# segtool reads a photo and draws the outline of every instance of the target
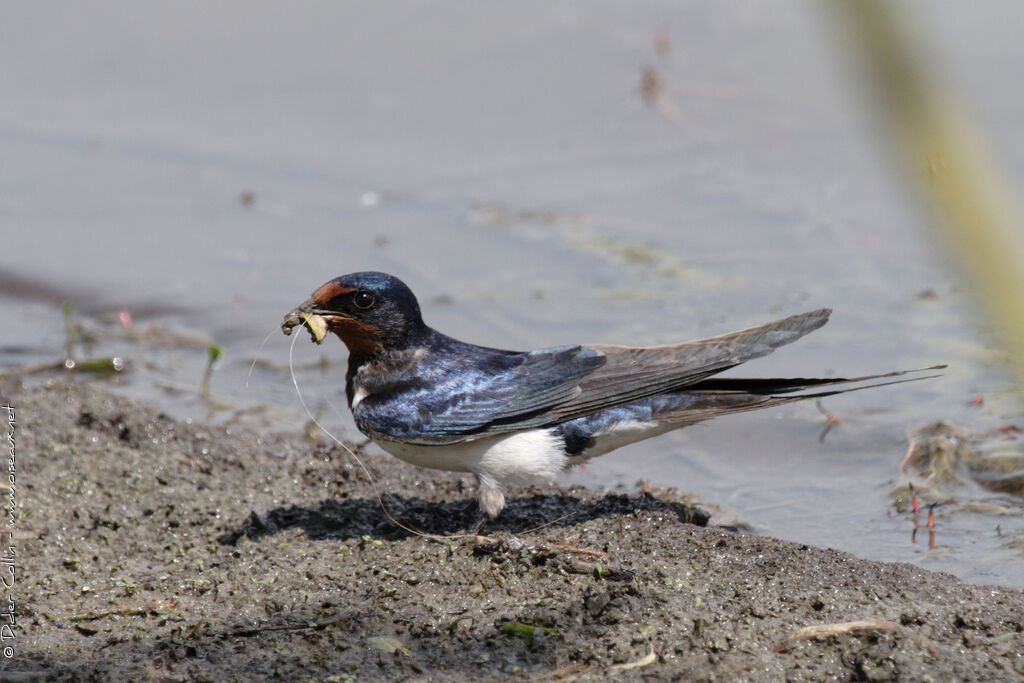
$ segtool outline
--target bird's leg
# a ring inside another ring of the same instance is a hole
[[[466,534],[469,536],[475,536],[479,535],[485,523],[490,519],[486,514],[481,511],[474,523],[468,527]]]
[[[467,524],[465,534],[468,535],[477,535],[484,524],[489,519],[481,509],[477,499],[471,499],[452,507],[451,514],[460,520],[466,518],[473,520],[471,524]]]
[[[470,536],[478,534],[486,522],[496,517],[501,511],[505,504],[505,498],[501,487],[492,477],[482,474],[475,474],[478,481],[477,503],[480,511],[478,519],[470,526],[467,532]]]
[[[485,474],[477,474],[476,476],[479,485],[477,498],[480,509],[490,517],[493,518],[497,516],[505,506],[505,497],[502,489],[498,482],[490,476]]]

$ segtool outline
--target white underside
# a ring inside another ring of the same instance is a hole
[[[468,472],[487,477],[500,484],[507,485],[527,483],[539,479],[553,479],[566,465],[567,459],[564,453],[563,442],[551,429],[536,429],[511,434],[440,446],[415,445],[383,440],[376,442],[387,452],[407,462],[422,467],[445,470]]]
[[[417,466],[442,470],[470,472],[476,475],[479,481],[478,500],[481,510],[491,517],[496,516],[505,505],[504,491],[506,487],[553,479],[567,464],[563,440],[550,429],[538,429],[442,446],[427,446],[380,440],[375,442],[392,455]]]
[[[492,517],[497,515],[504,506],[504,491],[509,487],[550,480],[567,467],[614,450],[625,445],[663,433],[679,426],[672,424],[632,421],[619,423],[606,432],[596,434],[592,446],[579,455],[570,457],[565,454],[563,438],[552,429],[535,429],[511,434],[440,446],[417,445],[385,440],[375,441],[378,445],[393,456],[418,467],[474,473],[480,482],[478,498],[482,510]]]

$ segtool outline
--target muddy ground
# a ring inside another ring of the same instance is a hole
[[[912,566],[863,561],[847,554],[697,524],[703,515],[670,497],[607,495],[578,488],[524,491],[478,538],[426,539],[390,523],[363,475],[339,448],[292,435],[185,424],[91,384],[57,381],[43,387],[8,390],[2,398],[16,410],[16,583],[7,594],[15,600],[17,617],[3,676],[5,680],[283,680],[639,679],[748,680],[1004,680],[1024,677],[1024,592],[976,585]],[[389,458],[366,459],[391,511],[408,526],[439,535],[457,534],[474,520],[470,479],[416,469]],[[840,624],[832,635],[802,631],[808,627]]]

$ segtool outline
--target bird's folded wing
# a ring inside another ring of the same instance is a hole
[[[441,397],[426,397],[418,401],[418,410],[414,420],[382,415],[380,428],[374,430],[382,436],[423,444],[445,444],[558,423],[656,394],[678,390],[745,361],[762,356],[818,328],[826,322],[831,310],[822,309],[710,339],[669,346],[637,348],[615,346],[559,347],[526,353],[521,364],[487,376],[468,374],[475,378]],[[374,417],[367,413],[363,421]]]
[[[831,309],[819,309],[755,327],[712,338],[675,345],[641,348],[610,346],[593,346],[606,355],[607,362],[582,380],[580,394],[553,409],[553,413],[560,420],[572,419],[649,396],[682,389],[739,364],[771,353],[774,349],[792,342],[825,324],[830,314]]]

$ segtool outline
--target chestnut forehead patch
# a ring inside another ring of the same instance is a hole
[[[333,281],[323,285],[312,294],[311,299],[321,306],[326,306],[334,297],[355,291],[353,288],[343,286]]]

